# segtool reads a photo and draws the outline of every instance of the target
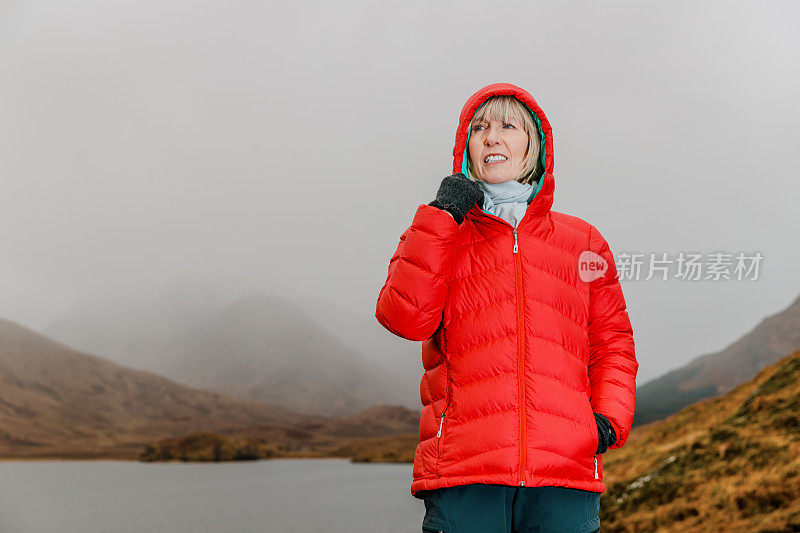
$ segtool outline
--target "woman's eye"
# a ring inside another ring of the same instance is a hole
[[[474,126],[473,127],[473,131],[478,131],[479,129],[483,127],[483,125],[476,125]]]
[[[504,127],[509,126],[513,128],[516,127],[512,124],[510,123],[506,123],[505,122]]]

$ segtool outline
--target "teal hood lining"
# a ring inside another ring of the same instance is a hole
[[[542,168],[542,173],[538,180],[536,187],[527,201],[529,203],[535,198],[542,186],[544,179],[546,155],[546,140],[539,117],[523,102],[521,102],[530,113],[537,127],[540,138],[539,160]],[[468,122],[468,128],[464,153],[462,157],[462,173],[469,178],[468,167],[468,160],[469,140],[471,133],[471,129]],[[475,114],[489,100],[488,99],[476,109]]]

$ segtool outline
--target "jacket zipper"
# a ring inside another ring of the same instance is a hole
[[[594,479],[599,479],[598,473],[597,456],[598,455],[594,455],[594,469],[595,467],[594,474]]]
[[[437,433],[437,450],[436,471],[438,475],[439,469],[439,464],[443,450],[442,441],[444,440],[441,438],[444,420],[445,420],[447,406],[444,411],[441,415],[439,429]],[[449,400],[448,403],[449,406]]]
[[[447,398],[447,402],[445,407],[440,418],[440,424],[436,436],[438,440],[437,445],[438,454],[437,455],[437,463],[436,470],[438,473],[438,464],[441,457],[442,451],[442,432],[447,410],[451,401],[449,387],[448,385]]]
[[[517,233],[517,228],[513,226],[503,219],[486,210],[481,208],[481,211],[488,216],[498,220],[512,228],[512,232],[514,239],[514,246],[512,252],[514,256],[515,270],[515,282],[517,306],[518,334],[518,368],[519,384],[520,406],[520,447],[519,486],[525,486],[524,473],[525,460],[526,456],[525,449],[525,407],[524,374],[524,320],[522,296],[522,281],[521,260],[519,256],[519,251]]]
[[[525,397],[524,374],[524,320],[522,300],[522,280],[521,261],[518,250],[517,228],[513,228],[514,243],[513,252],[514,256],[515,270],[516,300],[518,328],[518,366],[520,409],[520,461],[519,470],[520,486],[525,486],[524,474],[525,460]]]

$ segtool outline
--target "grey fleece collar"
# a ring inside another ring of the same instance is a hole
[[[528,200],[538,184],[524,184],[512,179],[501,183],[490,183],[478,180],[477,183],[484,193],[483,209],[507,221],[515,228],[526,212],[528,205]]]

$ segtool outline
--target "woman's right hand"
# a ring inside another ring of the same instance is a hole
[[[477,183],[469,179],[462,173],[457,173],[444,178],[441,183],[435,200],[428,204],[450,213],[459,225],[462,223],[467,212],[471,209],[474,204],[478,203],[482,204],[484,197],[484,193]]]

